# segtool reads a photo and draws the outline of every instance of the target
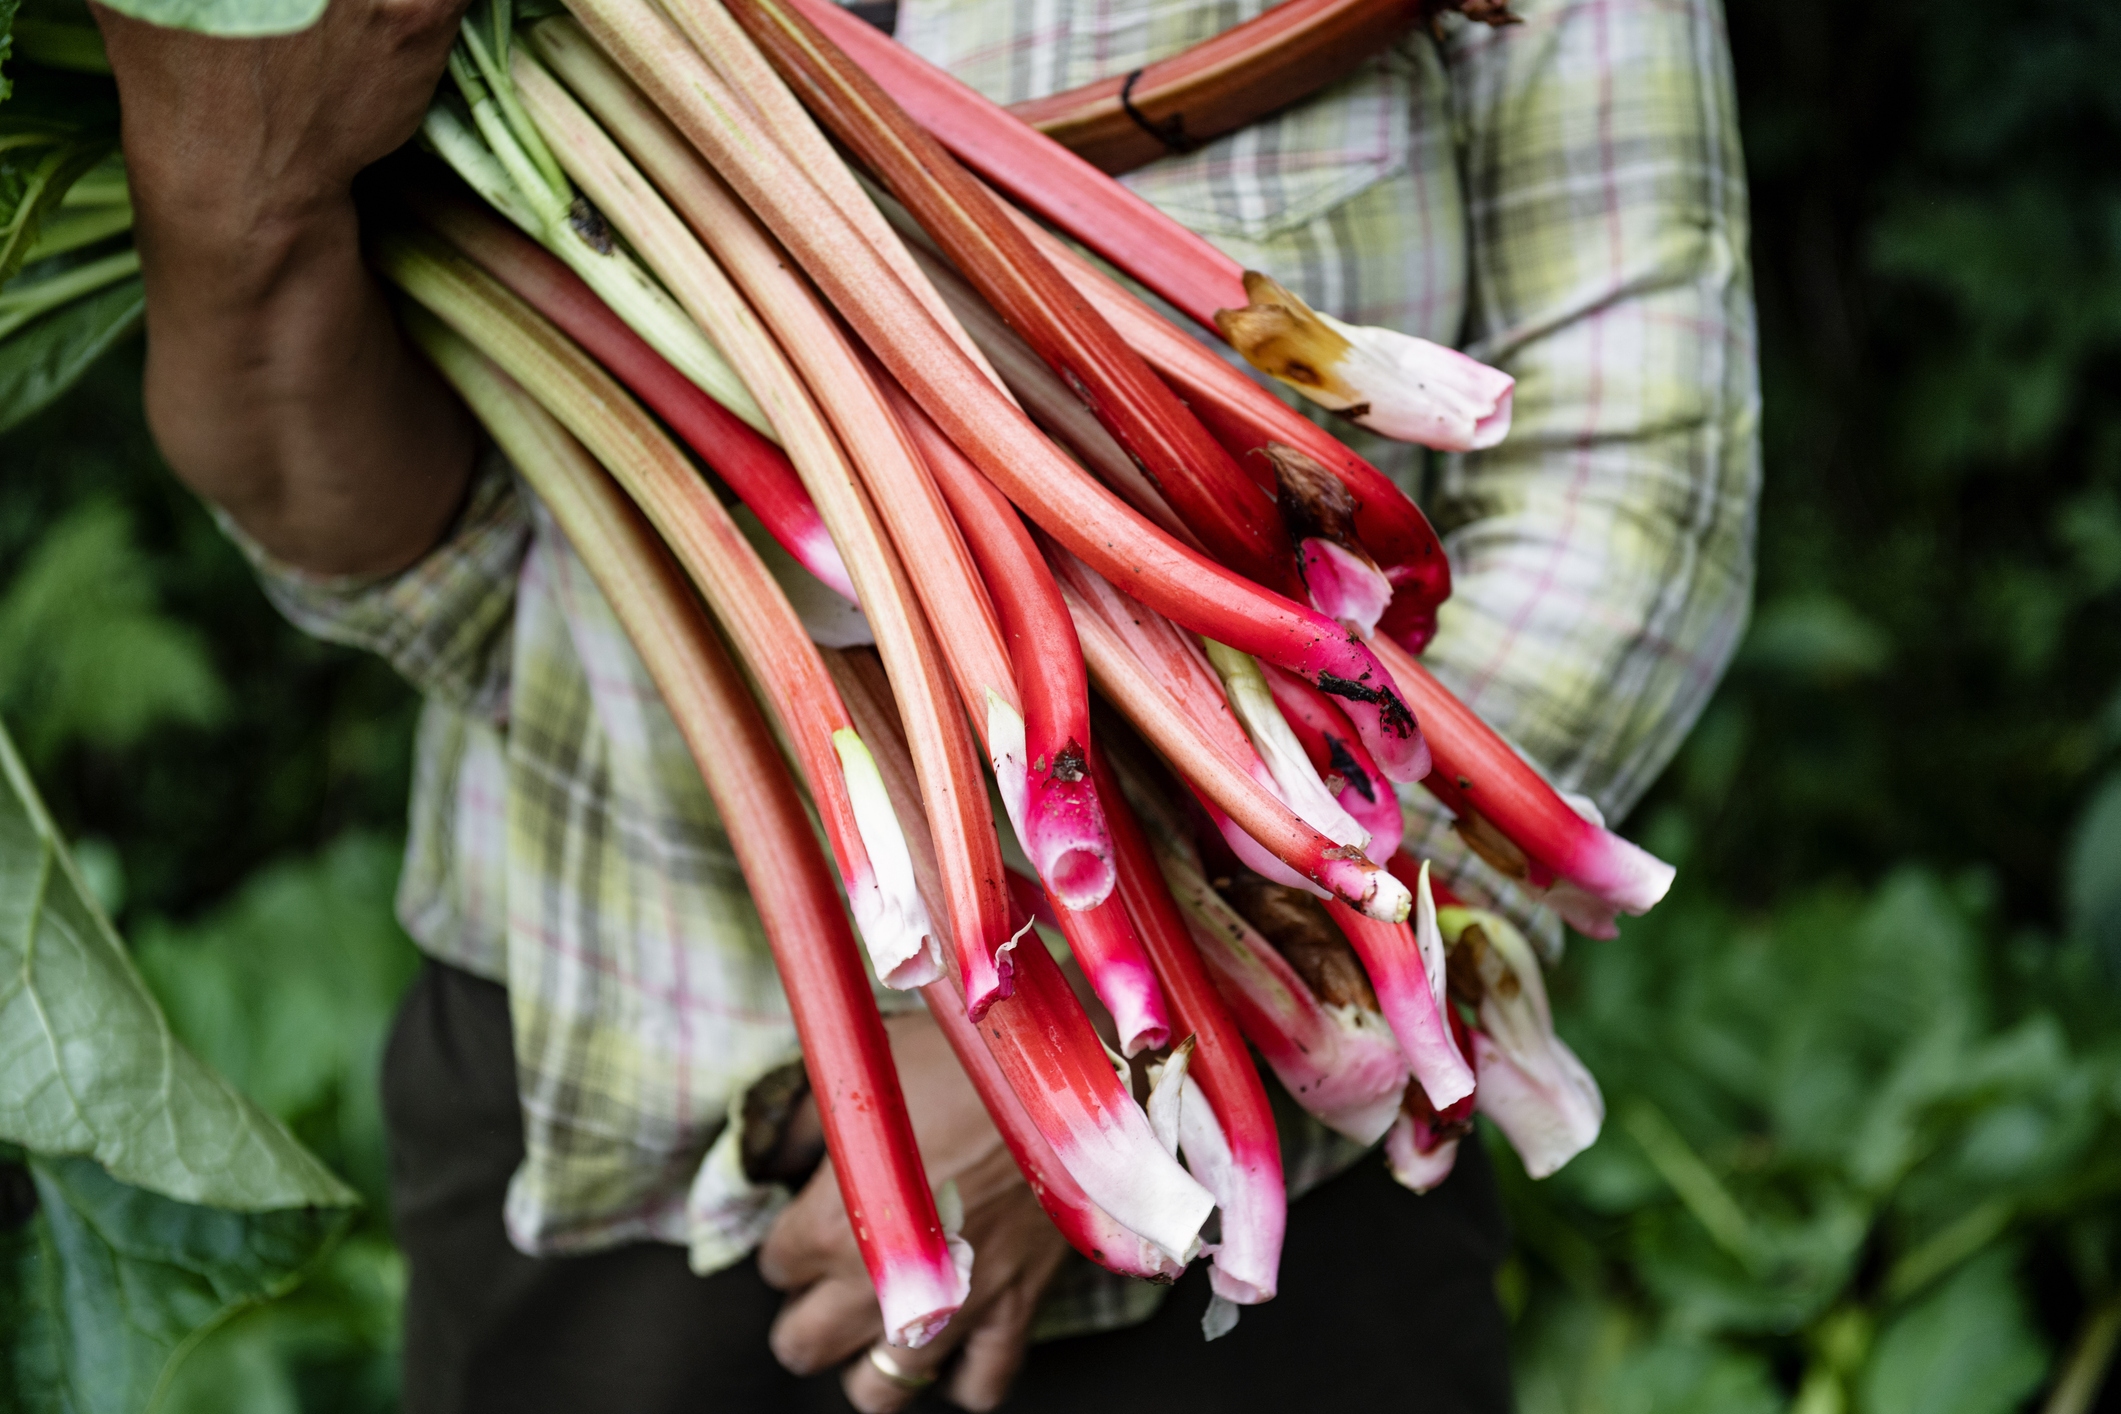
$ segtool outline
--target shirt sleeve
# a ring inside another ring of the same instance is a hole
[[[514,604],[519,574],[532,530],[523,496],[504,458],[492,451],[481,463],[454,527],[442,542],[407,569],[385,576],[320,576],[279,562],[215,507],[216,519],[253,565],[269,598],[287,619],[312,636],[376,653],[430,698],[499,725],[506,720]]]
[[[1430,504],[1451,553],[1456,583],[1425,659],[1438,675],[1564,788],[1588,796],[1613,820],[1632,807],[1676,750],[1728,662],[1748,615],[1759,469],[1757,384],[1745,189],[1726,36],[1714,0],[1531,0],[1518,26],[1456,26],[1444,44],[1470,237],[1466,349],[1516,377],[1515,426],[1499,448],[1443,459]],[[1408,834],[1445,859],[1448,871],[1523,917],[1523,898],[1444,833],[1441,811],[1423,797]]]

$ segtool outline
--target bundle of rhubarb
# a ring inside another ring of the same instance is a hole
[[[1220,337],[1258,369],[1367,428],[1447,450],[1489,446],[1508,430],[1511,380],[1451,350],[1326,316],[1163,217],[1096,167],[821,0],[569,0],[570,13],[523,22],[491,2],[468,18],[424,140],[445,165],[402,173],[372,255],[405,297],[407,325],[550,509],[636,642],[723,813],[784,977],[841,1186],[894,1342],[928,1340],[965,1298],[971,1254],[945,1228],[923,1174],[870,985],[920,990],[1052,1219],[1079,1250],[1118,1273],[1165,1280],[1205,1253],[1222,1303],[1272,1298],[1286,1207],[1279,1146],[1255,1050],[1290,1096],[1329,1128],[1386,1151],[1408,1187],[1439,1183],[1478,1106],[1543,1176],[1590,1142],[1602,1117],[1597,1087],[1554,1033],[1534,953],[1507,920],[1460,904],[1400,847],[1402,791],[1428,789],[1482,855],[1594,935],[1661,897],[1672,872],[1580,812],[1420,666],[1450,574],[1424,515],[1382,474],[1203,342]],[[1080,245],[1202,326],[1182,330],[1078,252]]]

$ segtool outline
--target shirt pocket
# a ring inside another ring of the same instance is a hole
[[[1205,236],[1264,241],[1315,220],[1376,184],[1407,170],[1417,83],[1414,63],[1401,49],[1395,49],[1310,98],[1189,153],[1171,156],[1123,177],[1121,181],[1175,219]]]

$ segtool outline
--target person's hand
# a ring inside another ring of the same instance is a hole
[[[909,1378],[931,1375],[959,1350],[963,1355],[940,1389],[947,1398],[971,1410],[990,1410],[1002,1400],[1022,1360],[1026,1336],[1040,1296],[1066,1253],[1066,1242],[1043,1214],[941,1034],[924,1013],[893,1018],[886,1024],[930,1182],[956,1181],[966,1214],[963,1235],[975,1251],[970,1294],[961,1311],[929,1345],[917,1350],[891,1349],[890,1360]],[[770,1338],[774,1355],[790,1370],[803,1375],[846,1361],[882,1338],[881,1318],[828,1160],[776,1222],[758,1253],[766,1281],[793,1294],[774,1324]],[[891,1414],[912,1401],[913,1391],[888,1379],[866,1358],[849,1365],[842,1379],[848,1399],[865,1414]]]
[[[362,266],[352,190],[355,176],[413,136],[442,73],[465,0],[332,0],[320,21],[300,34],[264,39],[222,39],[158,27],[96,7],[121,98],[122,136],[148,300],[147,412],[170,465],[197,490],[224,505],[270,550],[303,567],[330,573],[397,569],[433,544],[461,497],[474,446],[465,413],[399,336],[383,293]]]

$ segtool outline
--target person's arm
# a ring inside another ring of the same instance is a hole
[[[406,567],[436,543],[462,500],[476,452],[472,425],[460,405],[399,335],[383,291],[362,264],[351,186],[357,173],[412,137],[443,69],[463,0],[335,0],[311,30],[278,39],[218,39],[157,27],[96,9],[121,94],[124,147],[147,294],[146,408],[151,428],[172,469],[195,490],[225,508],[251,538],[285,564],[322,575],[380,574]]]

